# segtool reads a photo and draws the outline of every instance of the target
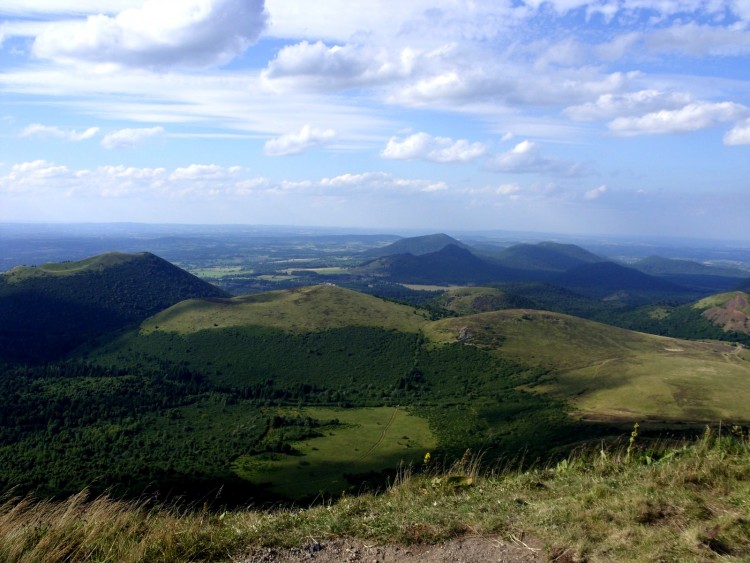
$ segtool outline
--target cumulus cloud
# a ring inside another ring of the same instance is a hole
[[[733,102],[696,102],[675,110],[663,110],[636,117],[623,117],[617,118],[609,123],[609,129],[619,134],[629,136],[650,134],[688,133],[715,126],[723,122],[734,120],[748,112],[747,107]]]
[[[417,67],[423,65],[424,60],[432,57],[436,54],[419,52],[409,47],[398,49],[378,48],[371,46],[349,44],[328,46],[320,40],[314,43],[302,42],[282,48],[261,74],[271,88],[295,87],[302,86],[329,90],[333,88],[343,89],[352,87],[369,86],[383,84],[412,75]]]
[[[263,0],[183,0],[179,2],[168,0],[145,0],[142,7],[125,9],[115,16],[99,15],[88,16],[85,21],[61,21],[45,29],[34,41],[32,51],[39,58],[70,63],[88,63],[153,68],[176,66],[193,67],[205,67],[226,63],[241,53],[258,38],[267,23]]]
[[[732,129],[726,133],[723,140],[725,145],[745,145],[750,144],[750,119],[746,119],[738,124]]]
[[[434,137],[421,131],[402,140],[392,136],[381,154],[382,158],[407,160],[420,159],[441,163],[458,162],[466,162],[477,158],[485,153],[487,148],[485,144],[478,142],[471,143],[465,139],[455,140],[445,137]]]
[[[288,133],[274,139],[267,141],[264,146],[264,153],[269,156],[286,156],[300,154],[314,147],[320,146],[325,144],[332,140],[336,135],[335,131],[331,129],[316,129],[307,124],[298,132]]]
[[[57,127],[38,124],[31,124],[23,129],[19,135],[23,138],[55,138],[64,139],[76,142],[90,139],[97,135],[99,131],[99,127],[91,127],[83,131],[69,130],[64,130]]]
[[[663,92],[653,89],[646,89],[622,94],[609,93],[600,95],[596,101],[568,107],[563,112],[573,119],[583,121],[603,119],[610,119],[615,117],[641,115],[662,110],[676,109],[684,106],[692,101],[689,94],[680,92]]]
[[[152,128],[128,128],[115,131],[105,135],[101,142],[101,146],[107,149],[112,149],[133,148],[148,139],[160,136],[166,133],[163,127],[154,127]]]
[[[379,194],[428,193],[448,190],[446,182],[415,178],[401,178],[385,172],[371,172],[356,174],[345,174],[314,180],[273,180],[262,177],[248,177],[247,169],[237,166],[223,166],[212,164],[193,164],[173,169],[111,165],[75,170],[43,160],[38,160],[13,165],[7,174],[0,177],[0,193],[25,193],[33,195],[56,193],[71,197],[118,197],[141,196],[170,198],[212,198],[220,196],[241,197],[263,194],[272,195],[296,194],[314,196],[335,196]]]
[[[581,165],[547,157],[542,154],[540,144],[526,140],[519,143],[509,151],[492,156],[486,162],[486,167],[494,172],[515,173],[525,173],[546,174],[560,176],[577,176],[585,173],[585,168]]]

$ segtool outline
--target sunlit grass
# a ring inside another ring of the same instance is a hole
[[[151,507],[145,502],[123,502],[104,497],[87,500],[84,493],[61,502],[8,498],[0,506],[0,560],[33,562],[72,561],[202,561],[227,560],[251,546],[302,546],[312,537],[322,542],[350,535],[374,543],[434,542],[465,535],[483,535],[507,539],[532,536],[543,546],[547,555],[570,561],[746,561],[750,556],[750,448],[745,434],[735,427],[719,437],[714,430],[696,443],[643,448],[636,438],[629,461],[623,449],[595,448],[572,456],[556,465],[523,472],[507,468],[482,474],[476,456],[468,455],[453,465],[442,466],[434,460],[402,473],[401,477],[383,494],[347,497],[310,508],[243,509],[226,512],[219,509]]]

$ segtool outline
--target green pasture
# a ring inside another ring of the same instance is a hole
[[[297,332],[314,331],[345,326],[373,326],[416,333],[427,321],[420,315],[415,313],[412,307],[396,305],[374,297],[338,287],[320,285],[288,290],[284,290],[225,299],[195,300],[184,301],[146,320],[141,326],[141,333],[148,334],[157,330],[185,334],[205,329],[223,328],[237,326],[261,326]]]
[[[295,455],[265,454],[239,457],[232,466],[234,472],[240,477],[257,484],[268,484],[273,492],[292,498],[302,498],[322,493],[336,494],[345,491],[352,486],[345,476],[396,468],[401,464],[421,463],[426,453],[435,448],[436,440],[429,428],[427,420],[410,414],[402,409],[391,407],[347,409],[319,408],[284,409],[280,412],[285,416],[306,416],[323,421],[338,419],[340,426],[324,427],[324,435],[294,443]]]
[[[250,275],[256,271],[252,268],[248,268],[244,266],[211,266],[207,267],[196,268],[190,269],[190,273],[205,279],[220,279],[224,277],[229,276],[245,274]]]
[[[565,315],[539,311],[511,310],[440,320],[426,327],[425,332],[430,339],[440,342],[455,342],[463,334],[463,341],[491,351],[500,357],[549,371],[531,389],[569,402],[578,414],[588,418],[610,420],[670,420],[688,422],[750,421],[750,351],[734,345],[710,341],[688,341],[629,331]]]

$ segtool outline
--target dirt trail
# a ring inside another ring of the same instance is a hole
[[[479,562],[530,563],[549,561],[546,552],[533,542],[517,540],[509,542],[487,537],[466,537],[431,545],[419,544],[410,546],[382,545],[374,545],[354,539],[341,539],[318,543],[311,539],[308,545],[300,548],[285,549],[271,548],[251,548],[243,555],[233,560],[236,563],[289,563],[303,561],[312,561],[322,563],[364,562],[369,563],[423,562],[428,563],[475,563]]]
[[[377,441],[365,452],[357,459],[361,460],[365,458],[371,454],[383,441],[389,429],[392,425],[399,410],[398,407],[395,407],[393,412]]]

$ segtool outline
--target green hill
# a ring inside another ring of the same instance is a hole
[[[750,375],[750,351],[741,347],[713,342],[694,342],[634,332],[561,314],[528,310],[510,310],[436,321],[426,328],[427,337],[444,342],[464,342],[490,351],[497,356],[543,369],[547,373],[528,388],[570,402],[581,415],[591,419],[690,421],[746,421],[750,419],[750,390],[745,383]]]
[[[459,315],[466,315],[512,308],[534,308],[534,303],[529,299],[497,288],[477,287],[458,287],[446,290],[437,300],[439,306]]]
[[[702,312],[702,316],[724,331],[750,335],[750,295],[745,292],[738,291],[711,296],[699,301],[692,307]]]
[[[678,296],[690,293],[688,289],[670,282],[612,262],[599,262],[580,265],[550,279],[550,283],[586,296],[602,299],[632,303],[645,302],[668,298],[672,299]]]
[[[550,242],[543,242],[536,244],[518,244],[504,250],[494,256],[495,260],[509,268],[534,272],[563,272],[577,266],[605,261],[604,259],[576,245]]]
[[[450,244],[438,251],[419,255],[406,254],[390,255],[375,259],[352,270],[355,274],[406,283],[423,284],[448,284],[483,283],[516,279],[514,273],[501,266],[480,258],[464,248]]]
[[[453,245],[462,248],[468,248],[464,244],[450,236],[442,233],[436,234],[405,238],[383,247],[367,250],[361,254],[362,259],[366,261],[381,257],[402,254],[411,254],[415,256],[437,252],[449,245]]]
[[[725,268],[707,265],[692,261],[668,259],[656,256],[650,256],[630,265],[634,268],[642,272],[679,285],[707,293],[714,293],[736,288],[738,280],[747,276],[747,271],[734,268]]]
[[[19,361],[45,361],[60,357],[85,341],[139,322],[165,308],[190,297],[222,297],[226,293],[150,253],[132,254],[110,253],[75,262],[51,263],[36,267],[18,267],[0,275],[0,317],[3,321],[0,331],[0,360]]]
[[[224,299],[193,299],[185,301],[159,313],[141,325],[141,334],[147,334],[157,331],[183,334],[241,326],[259,326],[293,332],[307,332],[354,326],[363,326],[416,333],[425,322],[424,317],[416,313],[412,307],[393,304],[372,296],[347,289],[329,285],[318,285],[289,290],[283,290]]]

